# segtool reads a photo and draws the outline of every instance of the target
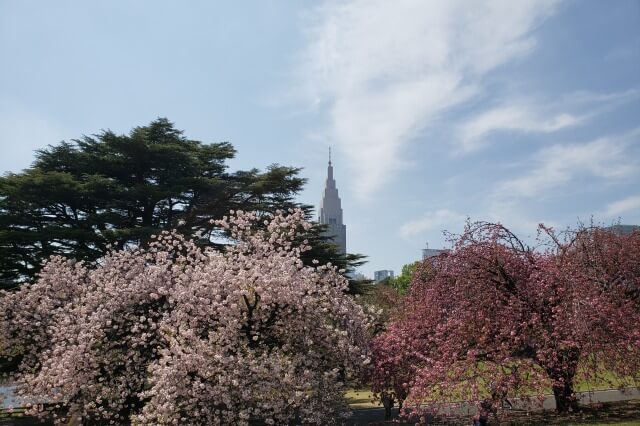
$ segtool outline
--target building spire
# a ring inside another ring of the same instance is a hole
[[[341,202],[333,175],[333,168],[331,158],[331,147],[329,147],[329,160],[327,170],[327,177],[324,190],[319,209],[319,223],[327,225],[326,235],[333,237],[333,242],[337,245],[340,252],[346,253],[346,225],[343,224],[343,214],[341,206]]]

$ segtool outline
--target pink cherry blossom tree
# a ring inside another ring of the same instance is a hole
[[[20,371],[15,378],[23,403],[30,407],[30,412],[44,416],[52,412],[60,423],[76,416],[85,424],[118,424],[131,421],[137,424],[247,424],[254,419],[278,425],[292,420],[323,425],[349,413],[342,399],[346,382],[368,362],[368,317],[345,291],[348,283],[331,264],[305,267],[299,255],[309,247],[297,243],[300,231],[309,228],[302,211],[296,210],[267,219],[264,228],[255,226],[260,219],[253,213],[238,212],[217,223],[229,231],[233,242],[224,253],[202,248],[176,234],[163,232],[148,248],[111,252],[95,266],[54,258],[45,267],[36,283],[0,297],[0,352],[6,356],[23,352]]]
[[[547,389],[553,389],[558,412],[578,409],[574,386],[579,379],[611,378],[610,373],[631,384],[640,380],[640,313],[637,296],[640,282],[640,232],[625,237],[606,230],[583,229],[564,238],[549,228],[540,228],[544,246],[534,249],[526,246],[506,228],[497,224],[477,223],[469,225],[450,253],[426,262],[421,267],[430,273],[417,273],[405,302],[403,314],[373,341],[372,383],[374,391],[382,398],[391,391],[398,399],[406,399],[405,407],[425,405],[434,410],[451,401],[473,401],[480,405],[490,400],[495,410],[506,397],[541,397]]]

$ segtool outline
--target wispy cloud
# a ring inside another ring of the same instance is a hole
[[[616,218],[621,216],[629,212],[637,214],[640,213],[640,195],[633,195],[609,204],[608,204],[602,215],[608,218]]]
[[[399,233],[402,238],[407,239],[423,234],[430,231],[442,231],[447,229],[447,227],[460,228],[466,218],[464,215],[447,209],[439,209],[439,210],[427,212],[424,216],[416,220],[409,221],[402,225],[399,230]]]
[[[503,64],[528,54],[536,45],[532,33],[537,24],[554,12],[557,0],[492,0],[481,2],[458,0],[435,1],[405,0],[391,2],[383,0],[352,0],[347,2],[327,2],[310,15],[308,41],[298,68],[301,85],[297,88],[308,104],[327,112],[326,136],[346,155],[353,168],[355,189],[362,198],[371,195],[401,168],[403,148],[448,109],[469,99],[481,92],[485,75]],[[561,123],[569,118],[560,116]]]
[[[511,99],[503,100],[502,104],[474,115],[462,122],[457,128],[455,141],[457,154],[465,154],[477,151],[489,144],[489,138],[493,132],[504,131],[512,131],[528,133],[552,133],[568,128],[584,124],[596,116],[623,103],[637,98],[639,93],[636,89],[618,92],[608,93],[597,93],[581,91],[568,94],[558,99],[541,101],[537,100]]]
[[[458,131],[457,146],[459,153],[469,153],[477,150],[486,145],[486,136],[493,131],[507,130],[525,132],[534,132],[549,133],[580,124],[585,120],[586,116],[578,116],[568,113],[560,113],[546,117],[528,107],[515,105],[499,107],[483,112],[462,125]]]
[[[587,176],[609,179],[620,178],[638,172],[638,163],[628,152],[628,142],[638,137],[638,130],[623,135],[604,137],[587,143],[579,144],[558,144],[539,150],[531,160],[532,167],[520,177],[498,184],[495,196],[502,198],[510,198],[533,197],[566,185],[578,177]]]

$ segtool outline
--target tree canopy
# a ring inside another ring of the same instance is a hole
[[[258,213],[236,213],[218,223],[235,242],[221,251],[198,245],[179,234],[165,231],[144,248],[110,251],[99,265],[90,265],[55,257],[47,262],[37,281],[14,292],[0,292],[0,355],[12,356],[19,347],[24,351],[17,376],[19,403],[31,413],[45,417],[55,413],[60,424],[72,419],[79,424],[169,424],[216,425],[261,422],[268,424],[331,424],[349,411],[343,399],[346,382],[368,363],[368,319],[360,306],[345,291],[349,282],[331,265],[304,266],[300,255],[310,247],[296,243],[301,231],[310,228],[301,209],[262,220]]]
[[[612,386],[637,385],[640,371],[640,311],[638,301],[640,285],[640,231],[626,236],[602,229],[579,229],[563,238],[551,229],[541,227],[543,245],[536,249],[527,246],[505,227],[495,224],[477,223],[469,225],[451,253],[425,261],[414,278],[401,315],[373,343],[374,354],[373,387],[381,397],[405,399],[415,406],[431,402],[431,407],[455,399],[474,401],[483,405],[487,400],[496,408],[506,396],[530,397],[533,391],[540,396],[550,387],[553,391],[558,411],[577,410],[575,386],[577,380],[608,380]]]
[[[403,295],[407,293],[409,289],[412,279],[413,275],[415,271],[421,263],[420,261],[416,261],[411,263],[403,265],[400,275],[392,278],[388,279],[387,284],[395,289],[399,294]]]
[[[294,197],[303,187],[305,179],[299,176],[300,169],[273,164],[264,173],[257,169],[229,172],[225,163],[234,157],[236,151],[229,142],[207,144],[187,138],[165,118],[160,118],[147,125],[132,129],[128,135],[119,135],[109,130],[39,150],[31,167],[20,173],[7,174],[0,178],[0,288],[10,288],[35,277],[45,260],[53,255],[64,255],[78,260],[93,261],[103,256],[109,246],[120,248],[146,245],[151,235],[163,230],[174,229],[189,238],[194,238],[201,244],[214,245],[221,232],[210,220],[223,218],[231,210],[256,211],[266,215],[296,207],[303,207],[308,214],[312,208],[298,204]],[[312,251],[305,254],[305,262],[310,263],[313,256],[324,263],[328,261],[348,271],[362,263],[362,256],[339,253],[323,232],[323,226],[315,225],[306,237],[314,242]]]

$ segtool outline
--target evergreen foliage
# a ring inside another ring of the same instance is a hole
[[[61,255],[83,261],[95,261],[105,255],[109,246],[118,248],[145,246],[152,235],[164,230],[175,229],[188,238],[194,238],[202,245],[217,245],[223,233],[210,220],[223,218],[230,210],[255,211],[271,217],[276,211],[302,207],[310,218],[311,207],[300,205],[293,197],[303,189],[305,179],[299,176],[301,169],[273,164],[263,172],[257,169],[228,172],[226,162],[234,157],[236,151],[229,142],[207,144],[186,138],[167,118],[159,118],[148,125],[134,128],[128,135],[119,135],[109,130],[39,150],[32,166],[21,173],[10,173],[0,178],[0,288],[13,288],[35,277],[45,260],[54,255]],[[314,247],[304,258],[308,265],[313,258],[349,271],[361,264],[363,256],[339,253],[324,232],[324,226],[316,225],[306,235]]]

